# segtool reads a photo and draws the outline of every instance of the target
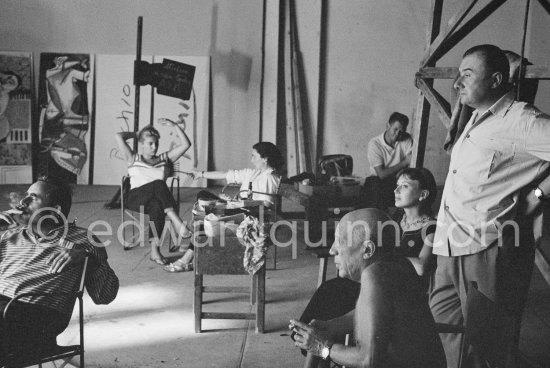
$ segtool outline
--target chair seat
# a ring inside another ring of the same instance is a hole
[[[26,367],[36,365],[38,361],[44,363],[74,356],[81,353],[81,349],[80,345],[60,346],[56,344],[50,348],[45,348],[40,354],[39,352],[31,353],[32,349],[27,349],[24,356],[20,357],[9,357],[9,367],[12,368]]]

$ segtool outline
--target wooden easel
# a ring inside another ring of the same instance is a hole
[[[464,0],[462,6],[448,22],[444,30],[440,31],[443,4],[444,0],[431,0],[431,17],[427,30],[427,42],[425,54],[420,64],[420,69],[415,75],[417,87],[419,88],[417,106],[414,121],[413,135],[414,143],[413,147],[412,166],[417,167],[423,166],[429,124],[430,106],[434,108],[437,115],[445,127],[449,128],[451,117],[451,105],[444,97],[433,88],[433,80],[438,79],[454,79],[458,73],[458,67],[436,67],[436,62],[453,48],[473,30],[508,0],[493,0],[475,14],[465,23],[461,24],[479,0]],[[520,83],[522,78],[529,79],[550,80],[550,67],[544,66],[528,65],[520,76]],[[546,281],[550,286],[550,258],[537,247],[535,258],[535,262]],[[526,9],[521,57],[523,57],[524,43],[530,0],[526,0]],[[537,0],[542,6],[550,15],[550,0]]]

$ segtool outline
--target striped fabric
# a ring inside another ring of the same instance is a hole
[[[155,180],[165,180],[167,176],[168,164],[169,161],[167,151],[158,156],[159,160],[156,164],[152,165],[149,164],[144,161],[141,155],[135,155],[133,163],[128,166],[128,173],[130,177],[130,187],[133,189],[149,183]]]
[[[20,301],[50,308],[67,315],[71,315],[74,304],[75,298],[64,295],[53,295],[52,292],[72,293],[78,290],[81,270],[80,266],[71,267],[56,274],[49,273],[50,266],[45,262],[51,254],[60,247],[71,249],[85,249],[89,256],[88,270],[85,282],[86,290],[95,304],[107,304],[114,300],[117,294],[119,286],[118,278],[108,264],[106,251],[97,237],[83,228],[71,225],[63,235],[63,227],[53,230],[45,237],[37,239],[27,226],[21,226],[3,232],[0,236],[0,294],[12,298],[16,295],[29,292],[46,295],[24,297]]]

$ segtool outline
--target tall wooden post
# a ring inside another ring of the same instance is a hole
[[[422,167],[423,165],[426,145],[430,111],[430,105],[420,89],[418,92],[418,99],[413,127],[413,138],[414,136],[413,151],[411,161],[411,167]],[[432,0],[431,9],[432,18],[427,28],[427,39],[426,50],[428,50],[432,43],[439,34],[440,30],[443,2],[443,0]],[[430,87],[433,86],[433,80],[427,81],[426,82]],[[425,66],[435,66],[435,62],[430,62],[430,65]]]
[[[135,91],[134,118],[134,132],[138,132],[139,128],[139,122],[140,100],[140,86],[136,84],[136,82],[134,79]],[[141,61],[142,47],[142,39],[143,21],[143,17],[139,15],[138,20],[137,38],[136,57],[136,64]],[[133,148],[134,152],[137,152],[137,139],[134,139]]]

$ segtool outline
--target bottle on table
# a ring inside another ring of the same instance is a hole
[[[253,193],[252,186],[252,182],[249,182],[247,194],[247,199],[252,200]]]

